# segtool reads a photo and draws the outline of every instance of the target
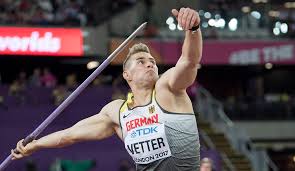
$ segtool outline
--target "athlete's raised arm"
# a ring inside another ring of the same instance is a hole
[[[200,18],[198,14],[195,10],[188,8],[182,8],[178,11],[174,9],[172,11],[173,15],[177,18],[178,24],[182,27],[185,32],[185,37],[184,42],[182,48],[182,53],[178,61],[174,67],[165,72],[161,78],[160,78],[162,82],[166,83],[172,91],[180,91],[184,90],[188,87],[195,81],[197,73],[198,65],[201,59],[202,53],[202,37],[201,32],[199,26],[200,22]]]

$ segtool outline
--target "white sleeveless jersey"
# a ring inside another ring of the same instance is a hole
[[[165,171],[167,170],[171,171],[176,170],[198,170],[200,157],[199,153],[200,147],[196,119],[194,114],[176,113],[165,111],[157,102],[155,98],[155,90],[153,93],[150,103],[144,106],[139,106],[132,109],[128,107],[127,102],[123,103],[120,109],[120,124],[126,149],[133,159],[136,164],[138,170],[161,170]]]

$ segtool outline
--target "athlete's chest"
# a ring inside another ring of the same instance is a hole
[[[161,110],[157,104],[153,103],[150,104],[142,107],[137,107],[131,110],[127,110],[127,111],[121,113],[120,120],[122,128],[125,131],[123,132],[128,132],[132,130],[143,126],[150,125],[156,123],[162,122],[164,118],[162,117],[164,117]]]
[[[123,133],[123,137],[126,149],[133,158],[136,163],[141,164],[145,164],[164,158],[169,157],[171,154],[165,131],[165,124],[164,114],[160,108],[156,103],[152,103],[146,106],[135,108],[122,113],[121,117],[121,121]]]

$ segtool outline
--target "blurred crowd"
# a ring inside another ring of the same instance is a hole
[[[294,119],[295,117],[294,112],[295,114],[295,95],[284,92],[280,93],[267,93],[262,96],[256,97],[233,96],[229,96],[223,101],[225,110],[228,115],[231,119],[236,119],[240,120],[242,119],[246,120],[251,119],[263,120],[284,119]]]
[[[31,89],[41,88],[45,89],[52,90],[52,101],[54,105],[59,105],[79,86],[81,82],[79,82],[76,73],[71,73],[67,74],[64,80],[58,79],[56,75],[51,72],[49,68],[35,68],[30,76],[26,74],[28,73],[21,71],[18,75],[8,86],[8,95],[17,99],[17,103],[20,105],[24,105],[28,97],[26,92]],[[109,95],[114,99],[125,99],[128,89],[126,86],[126,84],[121,75],[115,77],[110,75],[100,75],[92,82],[90,86],[95,87],[105,86],[112,87],[113,94]],[[7,109],[7,108],[3,103],[5,99],[4,95],[0,93],[0,107]],[[7,86],[7,84],[3,84],[2,86]],[[0,80],[0,88],[1,86],[1,78]]]
[[[48,26],[46,25],[55,26],[87,26],[91,25],[92,26],[97,24],[97,22],[102,22],[106,19],[110,17],[126,7],[132,6],[137,0],[115,0],[111,1],[103,0],[99,1],[91,0],[86,1],[84,0],[0,0],[0,25],[33,25]]]
[[[295,119],[295,94],[293,90],[286,86],[277,90],[266,90],[264,79],[260,76],[251,79],[247,81],[249,82],[243,86],[236,88],[238,87],[231,86],[235,90],[222,99],[226,113],[228,114],[231,119],[246,119],[244,120],[251,119],[263,120],[274,119]]]
[[[0,0],[0,24],[25,25],[57,25],[61,24],[64,25],[85,26],[88,21],[88,16],[87,18],[88,12],[86,6],[85,8],[84,0]]]

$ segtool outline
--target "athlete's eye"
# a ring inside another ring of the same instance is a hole
[[[142,60],[138,60],[137,63],[139,64],[143,64],[145,62]]]

